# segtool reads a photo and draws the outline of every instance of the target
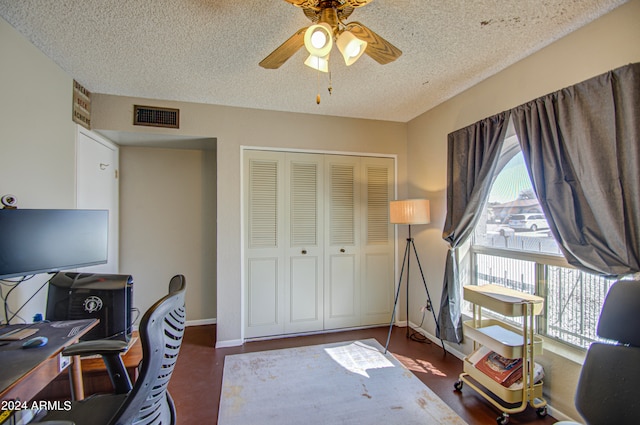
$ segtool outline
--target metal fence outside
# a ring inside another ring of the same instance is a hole
[[[587,273],[576,269],[545,263],[539,259],[527,260],[520,258],[511,258],[500,252],[492,254],[490,249],[484,248],[482,253],[472,251],[473,259],[471,274],[466,281],[473,285],[495,284],[516,290],[541,296],[545,298],[544,312],[537,320],[538,333],[581,348],[588,348],[590,343],[599,339],[596,334],[597,321],[608,289],[614,281],[603,277]],[[519,324],[518,318],[502,318]]]

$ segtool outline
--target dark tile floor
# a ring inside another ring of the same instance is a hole
[[[383,347],[387,337],[388,328],[384,327],[263,341],[250,342],[240,347],[214,349],[216,330],[214,325],[190,327],[186,330],[181,353],[169,387],[178,412],[178,425],[207,424],[216,424],[221,389],[224,360],[225,355],[233,354],[370,338],[375,338]],[[406,328],[394,328],[389,347],[390,352],[471,425],[480,424],[496,424],[496,418],[501,413],[466,385],[460,392],[454,390],[454,385],[462,368],[462,361],[450,354],[444,355],[443,351],[438,345],[418,342],[406,337]],[[552,424],[556,421],[551,417],[539,418],[530,406],[524,412],[511,415],[509,424]]]

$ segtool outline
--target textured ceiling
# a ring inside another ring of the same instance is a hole
[[[333,93],[329,95],[327,74],[319,74],[302,64],[306,56],[303,48],[276,71],[258,67],[260,61],[299,29],[310,24],[301,9],[281,0],[0,0],[0,15],[69,74],[92,92],[273,110],[406,122],[521,59],[619,6],[624,0],[377,0],[354,11],[348,21],[360,21],[403,51],[403,55],[395,62],[382,66],[365,55],[349,68],[335,51],[331,61]],[[323,98],[319,106],[315,102],[318,89]]]

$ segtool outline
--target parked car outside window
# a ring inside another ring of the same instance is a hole
[[[507,225],[517,231],[536,231],[542,229],[548,229],[549,227],[544,215],[537,213],[530,213],[526,214],[515,214],[511,215],[508,219]]]

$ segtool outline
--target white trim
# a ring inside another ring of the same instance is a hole
[[[241,145],[240,147],[241,151],[248,150],[271,151],[293,153],[305,153],[322,154],[337,155],[352,156],[371,157],[392,158],[397,162],[398,154],[390,154],[367,152],[341,151],[329,150],[308,149],[290,148],[267,147],[259,146]]]
[[[245,336],[246,324],[245,315],[247,314],[245,310],[246,298],[245,283],[246,275],[245,271],[246,265],[245,244],[246,228],[245,230],[246,216],[246,210],[245,199],[247,195],[245,192],[245,169],[244,165],[245,161],[245,150],[243,146],[240,146],[239,164],[240,176],[240,213],[239,217],[240,221],[240,288],[240,311],[241,315],[240,320],[240,345],[243,345],[245,341]]]
[[[78,133],[81,133],[89,137],[102,144],[106,147],[110,149],[119,152],[119,146],[101,134],[93,130],[89,130],[84,127],[77,125]]]
[[[243,341],[239,339],[236,340],[218,341],[217,341],[215,345],[216,350],[217,349],[222,348],[234,347],[243,345]]]
[[[327,334],[361,330],[366,329],[377,328],[383,325],[371,325],[367,326],[333,329],[329,329],[315,331],[275,335],[260,337],[246,338],[245,342],[254,342],[261,341],[278,340],[288,338]]]
[[[547,410],[548,414],[559,421],[568,421],[569,423],[563,425],[580,425],[583,423],[578,421],[577,421],[569,416],[550,405],[548,403],[547,405]],[[560,424],[560,422],[556,422],[556,424]]]
[[[524,261],[535,262],[542,264],[560,267],[576,269],[573,265],[569,264],[565,258],[561,255],[542,253],[527,251],[522,251],[513,249],[497,248],[479,245],[471,245],[470,249],[471,253],[489,255]]]
[[[188,327],[192,326],[213,325],[217,323],[217,319],[215,318],[209,318],[211,319],[187,320],[185,325]]]

